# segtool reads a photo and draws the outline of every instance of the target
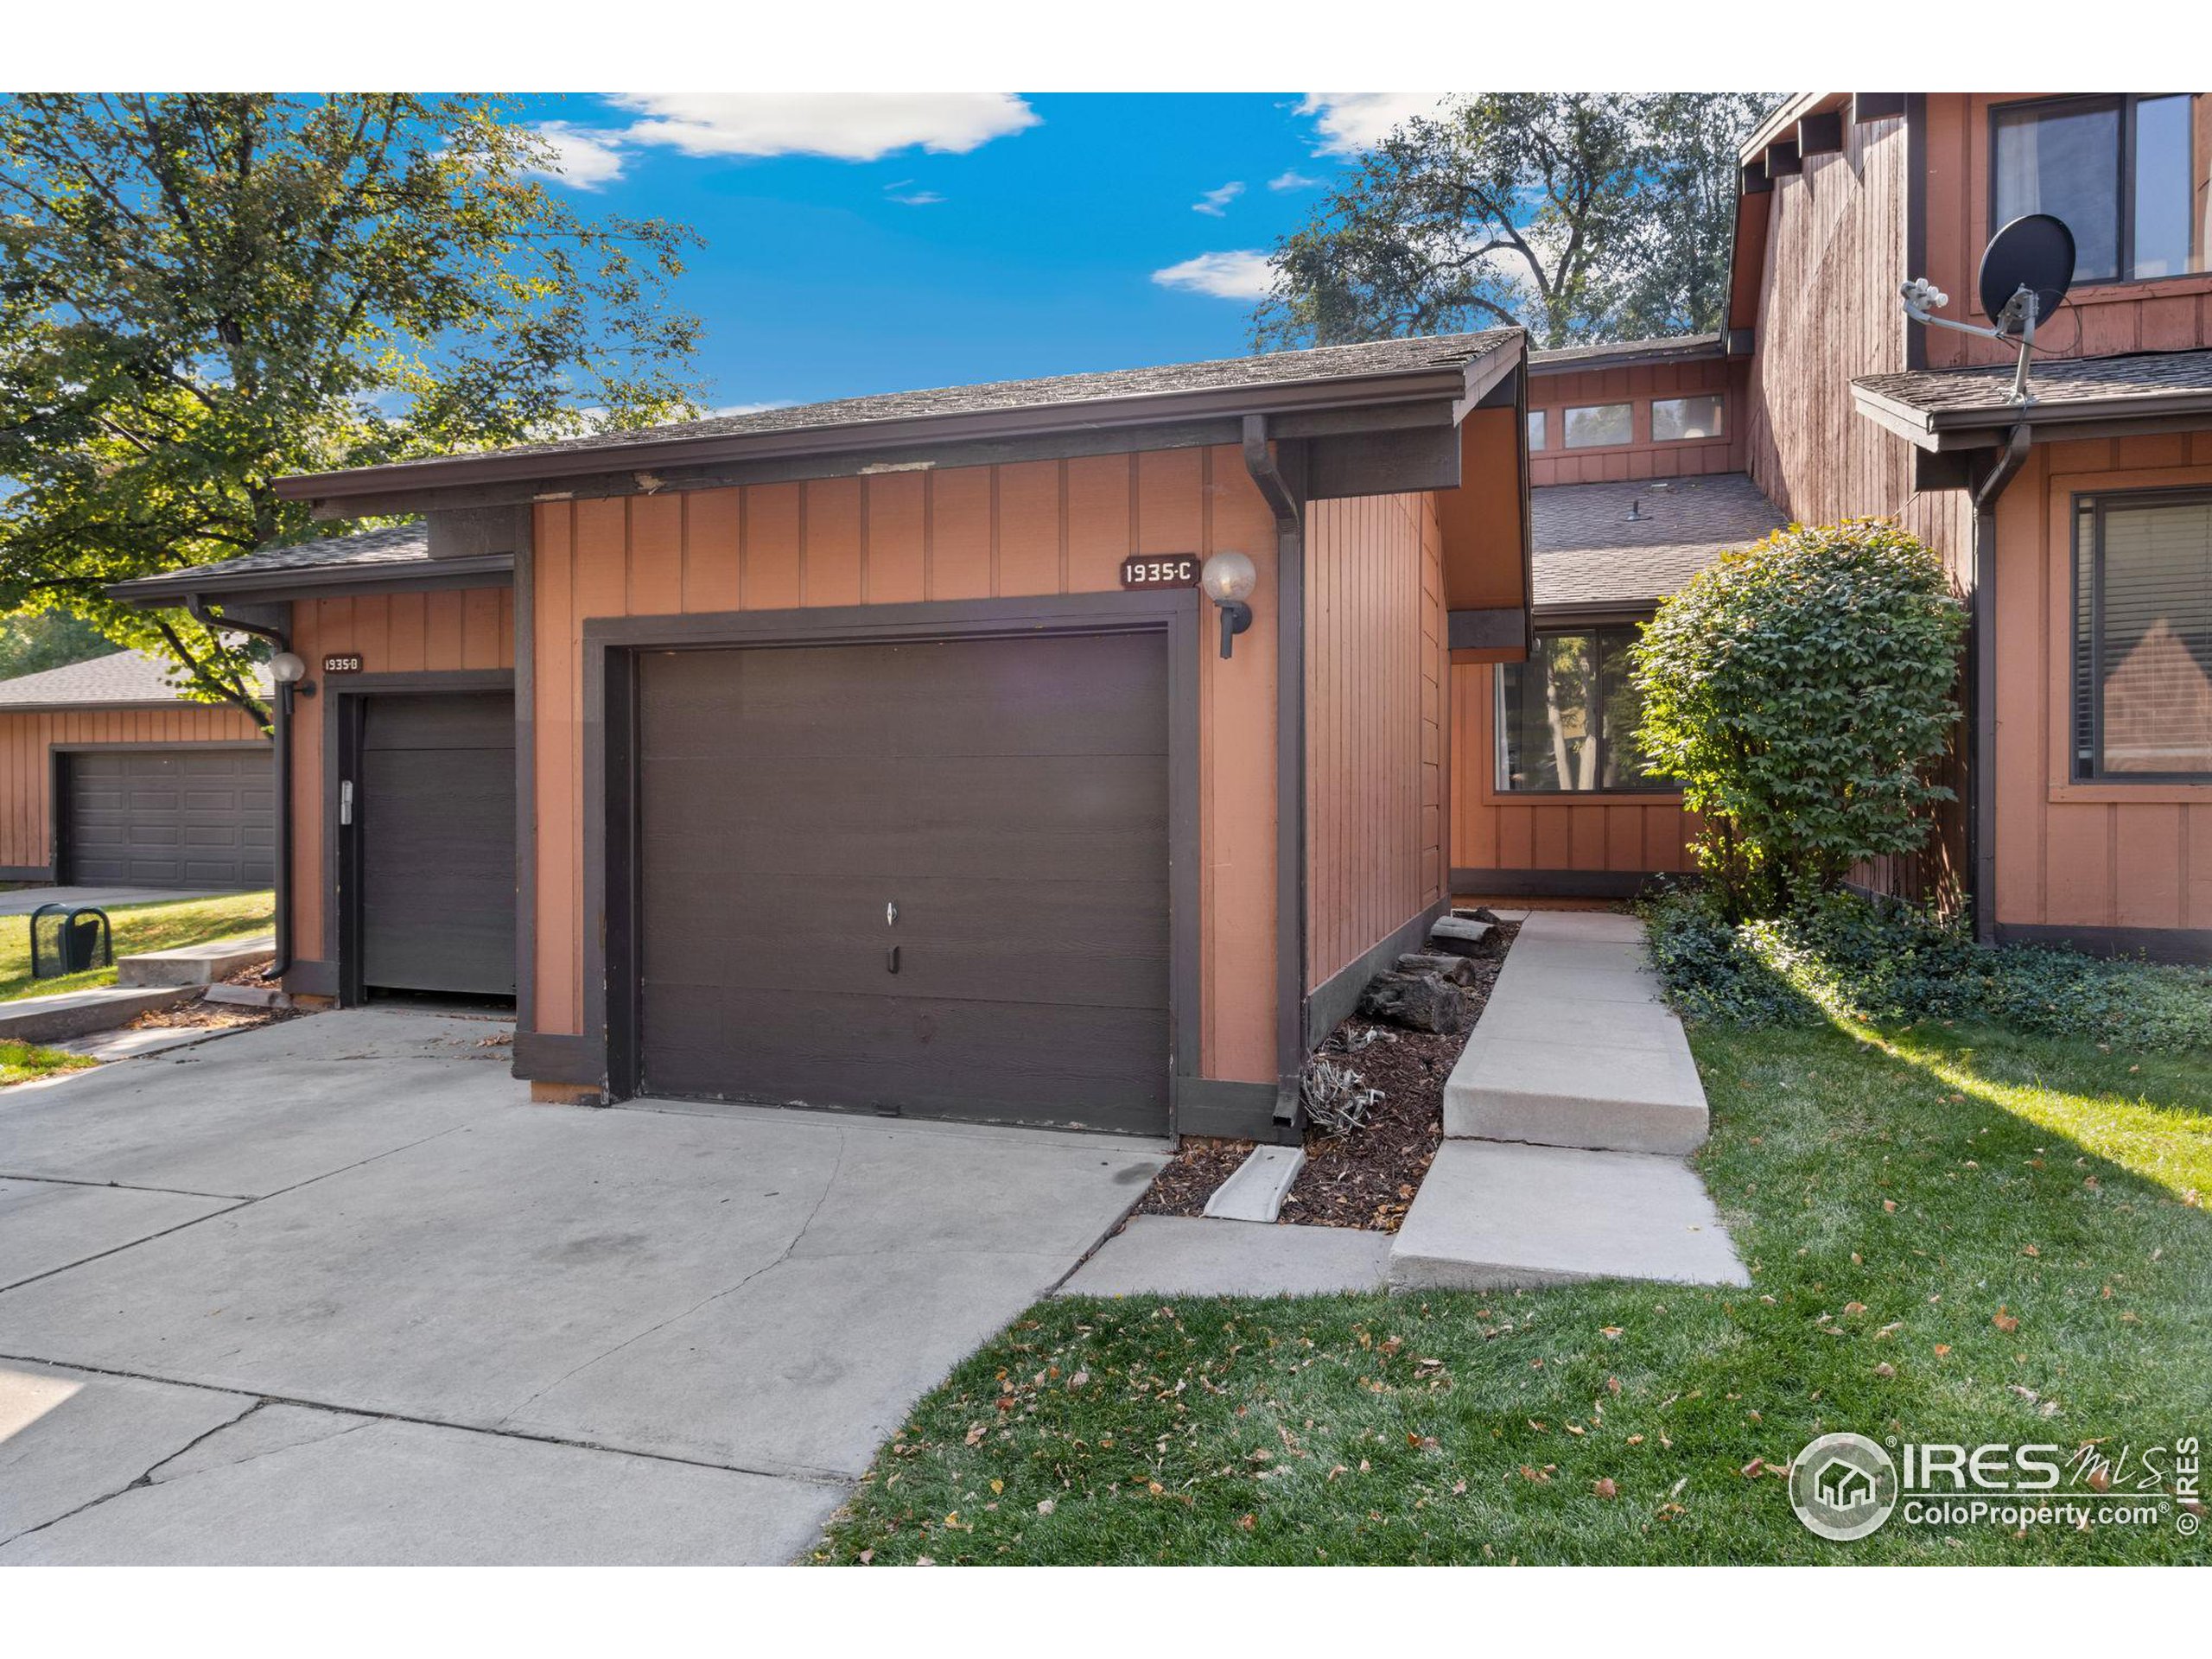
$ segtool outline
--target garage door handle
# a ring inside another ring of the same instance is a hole
[[[349,825],[353,823],[353,785],[351,780],[341,781],[339,821],[341,825]]]
[[[893,945],[887,950],[887,971],[893,974],[898,973],[899,969],[899,947]]]

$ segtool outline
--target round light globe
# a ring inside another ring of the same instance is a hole
[[[274,680],[283,683],[296,683],[303,679],[307,672],[308,664],[300,656],[289,651],[276,654],[270,661],[270,670]]]
[[[1252,560],[1241,551],[1224,550],[1214,553],[1205,561],[1201,572],[1201,584],[1205,594],[1218,604],[1241,603],[1249,599],[1256,586],[1256,570]]]

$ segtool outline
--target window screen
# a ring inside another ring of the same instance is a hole
[[[2194,497],[2106,498],[2082,502],[2076,515],[2075,770],[2077,778],[2212,778],[2212,493]]]

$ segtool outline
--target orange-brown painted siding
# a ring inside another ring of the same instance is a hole
[[[1433,495],[1418,493],[1314,503],[1306,517],[1306,706],[1308,911],[1306,985],[1315,988],[1443,896],[1449,878],[1443,863],[1442,677],[1446,666],[1443,600],[1442,533]]]
[[[1927,275],[1954,299],[1948,315],[1986,324],[1976,295],[1975,274],[1982,250],[1996,226],[1990,225],[1991,108],[2038,94],[1950,94],[1928,96]],[[2037,334],[2038,350],[2061,355],[2101,356],[2139,351],[2187,349],[2212,346],[2212,272],[2148,281],[2080,285],[2071,289],[2068,310]],[[2012,361],[2013,352],[1996,343],[1948,330],[1929,330],[1927,365],[1936,368]],[[2212,94],[2195,97],[2196,205],[2192,246],[2204,248],[2208,193],[2212,191]]]
[[[0,866],[48,868],[54,858],[52,749],[57,745],[140,745],[252,741],[264,735],[258,723],[243,710],[225,705],[181,703],[173,706],[0,713]]]
[[[2102,491],[2212,486],[2212,431],[2039,446],[1998,505],[1997,522],[1996,919],[2000,925],[2212,929],[2212,785],[2070,782],[2071,501],[2074,494]]]
[[[1452,766],[1451,867],[1461,871],[1569,872],[1620,874],[1680,872],[1695,868],[1688,847],[1698,824],[1675,794],[1529,795],[1498,791],[1495,786],[1495,667],[1488,664],[1454,665],[1450,684],[1454,751]]]
[[[319,664],[325,654],[359,653],[365,672],[378,674],[512,668],[514,632],[512,590],[486,588],[307,600],[293,604],[292,648],[309,663],[312,677],[322,683]],[[330,934],[325,869],[323,702],[320,697],[296,704],[292,728],[293,940],[295,954],[304,960],[331,960],[336,950]]]
[[[1529,410],[1546,413],[1546,448],[1529,452],[1531,486],[1707,474],[1745,470],[1746,449],[1744,395],[1747,360],[1715,358],[1676,363],[1636,364],[1610,368],[1532,374],[1529,380]],[[1651,404],[1654,399],[1715,393],[1723,397],[1722,435],[1718,440],[1656,442],[1651,438]],[[1625,445],[1570,449],[1564,446],[1564,412],[1568,407],[1625,402],[1631,404],[1634,442]]]
[[[1273,520],[1234,448],[1179,450],[548,505],[536,510],[534,589],[538,958],[535,965],[537,1029],[573,1034],[581,1029],[582,928],[581,640],[586,619],[1116,590],[1121,561],[1131,554],[1238,548],[1260,567],[1253,625],[1224,663],[1209,639],[1199,652],[1202,1075],[1226,1080],[1275,1081],[1274,539]]]

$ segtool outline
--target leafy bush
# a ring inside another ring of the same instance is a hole
[[[2139,1048],[2212,1050],[2212,972],[2139,961],[2099,959],[2055,948],[1978,947],[1963,929],[1897,906],[1878,906],[1848,892],[1827,894],[1771,919],[1731,923],[1706,895],[1677,891],[1647,906],[1648,938],[1671,1001],[1692,1021],[1751,1026],[1814,1024],[1833,1018],[1881,1024],[1935,1020],[1988,1020],[2034,1034],[2080,1037]]]
[[[1634,652],[1644,713],[1639,740],[1653,771],[1680,779],[1686,803],[1705,817],[1699,861],[1732,918],[1768,912],[1835,887],[1857,861],[1918,849],[1934,826],[1927,809],[1953,795],[1929,776],[1959,712],[1950,696],[1966,619],[1934,552],[1886,522],[1865,518],[1811,530],[1796,526],[1715,562],[1661,607]]]

